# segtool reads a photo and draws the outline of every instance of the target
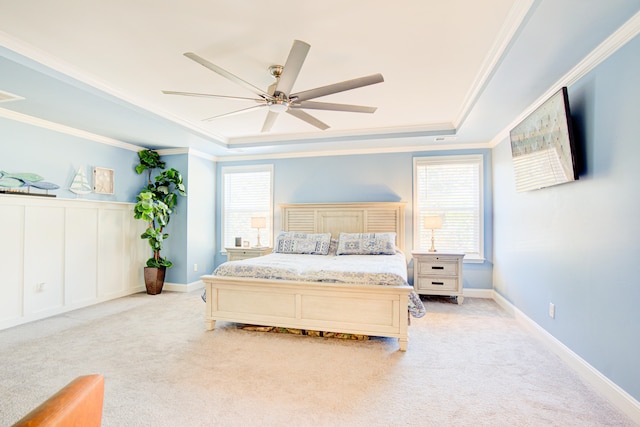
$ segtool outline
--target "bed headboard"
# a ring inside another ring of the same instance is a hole
[[[306,204],[281,204],[282,216],[282,230],[310,233],[323,233],[330,232],[333,238],[337,238],[340,232],[357,233],[396,232],[396,245],[400,250],[405,251],[405,221],[404,216],[406,202],[357,202],[355,203],[328,203]]]

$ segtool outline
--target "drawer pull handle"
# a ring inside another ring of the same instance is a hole
[[[434,270],[444,270],[444,266],[432,266],[431,268]]]
[[[431,284],[434,285],[444,285],[444,282],[433,282],[432,280]]]

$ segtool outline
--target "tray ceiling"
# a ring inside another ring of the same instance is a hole
[[[191,147],[217,155],[376,147],[422,146],[426,143],[463,144],[486,144],[522,111],[638,10],[637,2],[617,0],[594,1],[588,7],[578,0],[560,2],[500,0],[472,1],[409,1],[396,8],[382,1],[264,2],[199,1],[161,2],[112,0],[95,2],[75,1],[48,2],[0,0],[0,37],[3,47],[0,89],[25,99],[0,104],[0,108],[141,146],[164,147]],[[274,80],[267,69],[273,64],[283,65],[295,38],[311,45],[293,91],[300,91],[376,73],[382,73],[385,82],[320,98],[316,101],[377,106],[374,114],[312,110],[304,110],[331,126],[323,132],[288,114],[280,114],[270,133],[260,133],[266,113],[263,109],[209,121],[202,119],[251,106],[243,101],[164,95],[161,90],[209,93],[252,98],[250,92],[182,55],[191,51],[265,91]],[[520,64],[528,75],[510,75]],[[579,23],[566,19],[577,12],[583,16]]]

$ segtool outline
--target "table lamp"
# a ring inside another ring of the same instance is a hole
[[[261,247],[260,236],[260,229],[266,227],[266,217],[251,217],[251,227],[253,228],[257,228],[257,243],[256,247]]]
[[[423,225],[424,229],[431,229],[431,247],[428,252],[436,252],[434,244],[434,229],[440,229],[442,226],[442,217],[438,215],[429,215],[424,217],[423,221]]]

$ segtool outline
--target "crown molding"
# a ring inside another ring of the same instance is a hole
[[[227,148],[231,149],[235,148],[308,143],[326,142],[349,141],[371,139],[396,138],[409,137],[440,136],[455,135],[456,129],[452,123],[434,123],[436,124],[381,128],[352,130],[346,131],[323,131],[322,133],[304,134],[299,133],[284,135],[280,134],[258,135],[230,139]]]
[[[190,155],[214,162],[218,161],[218,157],[214,156],[192,148],[172,148],[168,149],[159,149],[155,150],[159,155],[164,156],[177,155],[181,155],[185,154]]]
[[[556,90],[563,86],[568,86],[574,83],[583,77],[598,65],[603,62],[627,43],[640,33],[640,12],[638,12],[588,55],[562,79],[563,84],[556,84]]]
[[[388,147],[336,150],[320,150],[304,152],[295,152],[264,154],[256,155],[221,156],[217,157],[217,162],[221,163],[243,161],[285,159],[315,157],[324,157],[354,155],[379,154],[388,154],[414,152],[443,151],[453,151],[477,149],[490,149],[489,143],[475,143],[450,145],[446,143],[420,146],[421,145],[410,145],[399,147]]]
[[[16,112],[11,110],[0,108],[0,116],[8,119],[43,128],[57,132],[104,144],[109,145],[128,150],[138,152],[144,148],[118,140],[106,137],[64,125]]]
[[[460,127],[481,95],[513,41],[514,37],[520,29],[531,10],[536,0],[528,0],[518,2],[511,8],[503,26],[489,52],[480,68],[479,72],[476,77],[463,101],[461,109],[454,123],[456,128]]]
[[[217,162],[219,158],[218,156],[211,155],[198,150],[190,149],[189,154],[203,159],[208,161]]]
[[[54,71],[74,80],[78,81],[138,108],[158,116],[194,132],[202,137],[226,148],[228,138],[196,125],[160,108],[156,105],[150,104],[138,98],[134,97],[79,69],[47,53],[11,36],[4,32],[0,31],[0,45],[30,60],[34,61],[41,66]]]
[[[167,149],[153,149],[153,151],[157,152],[160,156],[176,155],[189,154],[190,149],[188,148],[169,148]]]
[[[489,146],[493,148],[509,136],[510,131],[544,102],[552,95],[564,86],[568,87],[575,83],[611,56],[639,34],[640,34],[640,12],[638,12],[626,22],[567,73],[562,77],[505,128],[491,139]]]

